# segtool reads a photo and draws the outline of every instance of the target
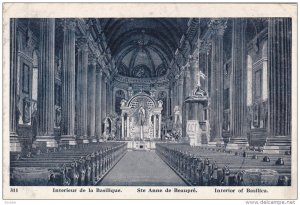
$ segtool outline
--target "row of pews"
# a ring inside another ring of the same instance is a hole
[[[271,154],[267,155],[260,152],[248,150],[241,150],[235,151],[222,148],[212,147],[206,146],[192,147],[186,144],[172,143],[161,143],[156,145],[156,152],[188,185],[201,186],[281,186],[289,186],[291,183],[291,155],[285,155]]]
[[[123,142],[100,142],[98,143],[94,143],[83,146],[70,148],[66,147],[62,149],[44,153],[30,154],[24,157],[11,158],[10,165],[10,186],[79,186],[96,185],[117,162],[124,156],[127,151],[127,143]]]

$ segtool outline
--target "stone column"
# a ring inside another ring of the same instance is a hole
[[[127,130],[126,128],[127,132],[126,136],[129,137],[130,137],[130,118],[128,114],[127,115],[127,124],[126,122]]]
[[[96,111],[95,118],[95,133],[97,138],[99,139],[102,135],[102,112],[103,114],[102,105],[102,99],[103,101],[102,92],[102,78],[103,74],[102,73],[102,69],[100,68],[101,69],[97,69],[96,78],[96,101],[95,106],[96,108],[95,113]]]
[[[79,38],[78,43],[78,63],[77,84],[77,97],[76,101],[77,105],[77,111],[76,115],[77,115],[76,119],[77,123],[76,128],[77,126],[77,137],[78,142],[83,143],[87,143],[89,142],[87,138],[87,96],[87,80],[88,74],[87,76],[88,66],[88,43],[86,38]]]
[[[96,94],[96,56],[92,55],[90,57],[90,62],[88,78],[88,129],[88,135],[95,143],[95,126],[96,128],[95,119],[95,112]]]
[[[105,83],[106,83],[105,89],[106,87],[106,92],[105,90],[106,94],[106,112],[108,116],[110,108],[109,101],[110,98],[109,93],[109,80],[107,76]]]
[[[182,110],[183,98],[184,100],[183,93],[183,75],[180,75],[178,81],[178,102],[177,102],[181,110]]]
[[[195,93],[198,81],[199,75],[199,66],[198,53],[196,53],[192,55],[194,56],[190,56],[189,63],[190,61],[190,68],[189,66],[190,74],[190,88],[191,92],[190,95],[192,95]],[[190,103],[189,106],[190,106],[189,115],[189,120],[199,120],[199,116],[197,115],[198,111],[198,103]]]
[[[172,114],[172,106],[173,102],[172,101],[173,91],[171,87],[169,87],[168,91],[167,106],[167,115],[169,118]]]
[[[110,79],[108,79],[107,84],[107,113],[110,114],[111,112],[111,94],[110,90],[111,88],[110,83],[111,83]]]
[[[157,119],[156,114],[153,115],[154,119],[154,124],[153,128],[154,132],[154,138],[158,137],[157,136],[156,131],[156,123]]]
[[[113,113],[116,113],[116,109],[115,111],[116,105],[116,91],[114,86],[113,85],[112,92],[112,109]],[[119,104],[118,106],[120,106]]]
[[[63,68],[62,91],[62,114],[61,135],[61,140],[62,144],[76,145],[74,128],[75,122],[75,32],[76,22],[73,20],[69,20],[65,19],[64,22],[63,48]]]
[[[122,137],[124,140],[125,134],[125,124],[124,113],[122,113],[121,121],[122,125]]]
[[[232,20],[232,82],[232,99],[231,114],[232,112],[231,121],[231,129],[232,135],[230,141],[227,145],[227,149],[237,149],[248,146],[247,135],[247,108],[246,104],[247,98],[246,96],[247,92],[247,69],[246,58],[247,60],[246,46],[245,31],[247,23],[245,19],[237,18]]]
[[[174,111],[175,106],[179,105],[178,104],[178,86],[177,82],[178,84],[177,80],[178,80],[175,76],[175,80],[173,85],[174,85],[172,89],[173,89],[172,104],[172,110],[171,112],[173,116],[174,112],[173,114]]]
[[[223,144],[222,130],[223,118],[223,64],[224,66],[223,57],[223,38],[224,32],[226,28],[226,21],[217,19],[213,20],[209,23],[209,27],[212,31],[212,59],[211,64],[212,62],[211,81],[211,109],[210,107],[211,113],[211,140],[210,144]]]
[[[102,106],[102,120],[107,116],[107,112],[106,109],[107,105],[106,101],[107,97],[106,94],[107,96],[106,90],[107,90],[106,86],[107,80],[106,76],[104,76],[104,80],[101,82],[103,83],[102,88],[102,96],[103,98],[101,102]]]
[[[111,104],[110,102],[111,106],[111,113],[115,113],[115,107],[114,92],[114,88],[113,79],[111,82],[111,87],[110,92],[111,98],[110,97],[111,100]]]
[[[111,84],[111,88],[110,92],[111,96],[111,113],[115,113],[115,111],[114,102],[113,95],[114,85],[112,80]]]
[[[107,93],[108,97],[108,104],[107,102],[108,106],[108,113],[112,113],[112,102],[111,97],[112,99],[111,86],[111,80],[109,80],[108,83],[108,89]]]
[[[33,144],[37,147],[46,145],[46,147],[57,147],[58,145],[54,137],[54,89],[55,69],[54,65],[55,49],[55,19],[42,19],[40,26],[40,61],[38,79],[38,101],[37,105],[38,117],[38,131],[37,135],[36,140]]]
[[[290,18],[270,18],[268,26],[268,72],[269,80],[268,78],[269,85],[268,108],[269,112],[268,116],[268,135],[263,152],[266,153],[284,153],[290,150],[291,146],[291,68],[292,47],[291,43],[292,39],[292,23]]]
[[[17,19],[12,18],[10,21],[10,101],[9,99],[10,105],[10,111],[9,115],[10,123],[10,151],[13,152],[21,152],[21,145],[18,139],[17,130],[17,99],[17,74],[18,76],[17,57]]]
[[[182,114],[182,135],[183,137],[187,137],[186,134],[186,124],[188,119],[189,109],[190,109],[189,104],[185,103],[184,100],[189,96],[190,92],[190,73],[188,69],[189,68],[184,68],[185,70],[183,71],[184,73],[183,87],[183,91]]]
[[[158,130],[159,128],[158,133],[158,137],[161,138],[161,114],[159,114],[158,117]]]

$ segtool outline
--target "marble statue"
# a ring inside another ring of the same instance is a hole
[[[121,107],[125,107],[127,102],[125,99],[122,99],[121,102]]]
[[[180,117],[181,119],[181,114],[179,106],[175,106],[174,109],[174,124],[177,125],[179,123],[181,123],[180,120],[181,122]]]
[[[144,125],[145,119],[145,110],[142,105],[139,109],[138,114],[139,112],[139,123],[141,126]]]
[[[158,103],[158,107],[162,107],[163,105],[163,101],[159,100]]]

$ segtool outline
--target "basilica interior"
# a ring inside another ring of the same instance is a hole
[[[291,185],[291,18],[105,18],[73,19],[69,18],[19,19],[10,20],[10,184],[15,185],[202,185]],[[141,182],[137,176],[142,173],[144,178]],[[255,178],[259,173],[260,179]]]

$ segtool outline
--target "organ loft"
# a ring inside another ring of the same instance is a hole
[[[199,186],[220,185],[290,185],[291,180],[291,18],[104,18],[57,18],[33,19],[19,18],[10,20],[10,125],[10,185],[195,185]],[[260,179],[251,179],[260,174]]]

